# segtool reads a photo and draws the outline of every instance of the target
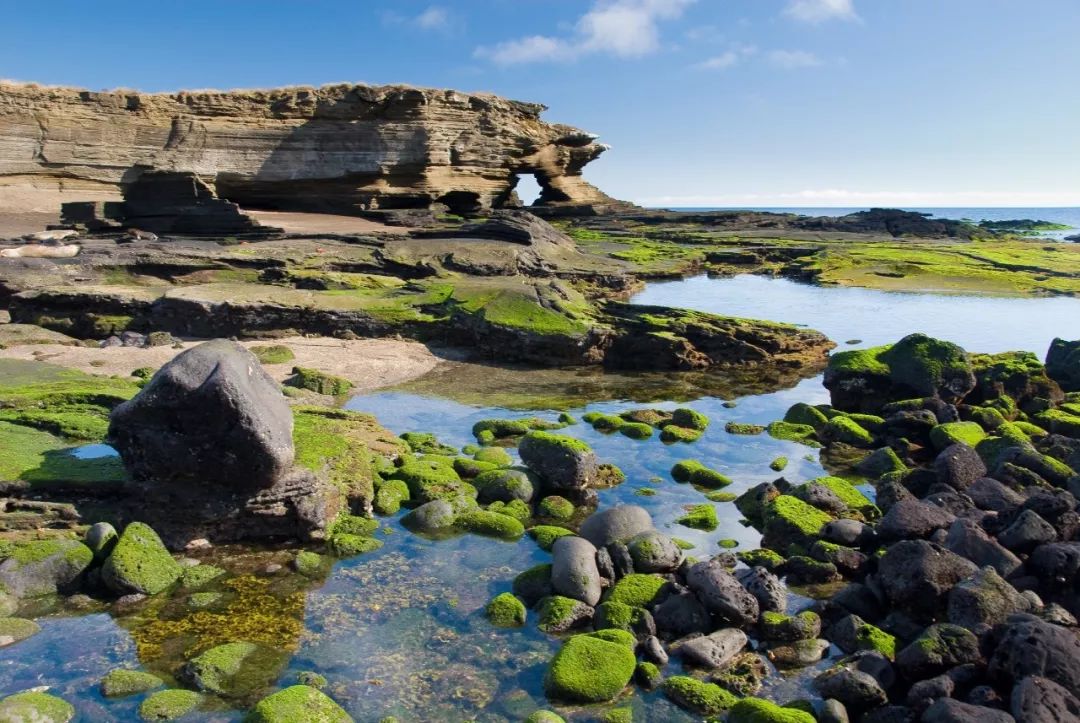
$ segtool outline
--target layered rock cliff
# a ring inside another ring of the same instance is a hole
[[[117,197],[121,186],[148,168],[195,172],[223,198],[252,207],[351,213],[362,209],[426,207],[438,201],[461,213],[514,204],[513,190],[520,174],[534,174],[543,190],[540,203],[549,206],[605,206],[615,202],[583,179],[581,169],[607,149],[594,136],[573,127],[541,121],[542,105],[508,100],[493,95],[400,86],[341,85],[249,91],[148,94],[131,91],[92,92],[79,89],[0,83],[0,208],[7,210],[41,210],[42,203]]]

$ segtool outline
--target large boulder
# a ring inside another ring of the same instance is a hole
[[[716,558],[694,564],[687,572],[686,577],[687,585],[700,599],[709,611],[737,625],[744,626],[757,624],[760,608],[757,598],[744,588],[734,576],[726,570],[721,561]]]
[[[595,482],[599,473],[599,464],[597,456],[587,444],[575,438],[543,431],[534,431],[524,436],[519,444],[519,453],[523,462],[545,482],[553,490],[581,490]]]
[[[994,626],[1003,623],[1013,613],[1026,611],[1030,606],[1029,600],[1002,578],[994,568],[989,566],[983,568],[971,578],[960,582],[949,592],[948,605],[948,618],[949,622],[970,630],[982,625]]]
[[[291,469],[294,459],[292,413],[278,384],[267,374],[255,356],[235,342],[215,339],[183,352],[159,370],[135,398],[118,406],[112,413],[109,436],[134,479],[142,481],[219,486],[255,491],[271,486]]]
[[[307,470],[294,467],[293,414],[278,385],[269,376],[253,354],[234,342],[216,339],[185,351],[160,369],[138,395],[113,410],[108,439],[119,451],[141,497],[140,513],[173,548],[197,537],[219,542],[268,537],[318,539],[343,506],[343,493],[326,479]]]
[[[1046,357],[1046,374],[1054,380],[1066,391],[1080,391],[1080,340],[1074,341],[1067,341],[1056,337],[1052,342]]]
[[[939,546],[923,540],[907,540],[893,544],[880,559],[877,576],[878,583],[893,606],[921,618],[932,618],[944,609],[949,590],[958,582],[974,574],[978,569],[975,564]]]
[[[1027,614],[1018,614],[1009,617],[1004,625],[995,631],[997,643],[989,659],[987,669],[991,679],[1003,685],[1012,685],[1029,676],[1037,676],[1048,679],[1065,688],[1071,695],[1080,697],[1080,639],[1075,631],[1049,623]]]
[[[1062,721],[1080,720],[1080,701],[1066,689],[1052,681],[1042,677],[1032,676],[1023,679],[1013,687],[1011,698],[1011,711],[1016,720],[1026,723],[1058,723]]]
[[[623,543],[628,542],[640,534],[654,529],[651,516],[644,508],[634,505],[618,505],[595,513],[585,520],[580,529],[580,535],[597,547],[603,547],[618,542]]]

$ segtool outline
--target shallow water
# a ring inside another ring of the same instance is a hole
[[[301,607],[282,614],[296,616],[298,637],[288,640],[289,659],[276,682],[291,685],[299,671],[318,671],[330,681],[326,691],[359,721],[376,721],[390,714],[409,720],[519,721],[537,707],[554,707],[572,719],[594,719],[609,708],[633,706],[636,721],[694,720],[655,693],[631,692],[614,704],[588,708],[552,706],[543,696],[542,674],[560,642],[537,631],[534,613],[520,630],[493,629],[482,616],[488,599],[510,588],[514,575],[551,557],[527,537],[513,544],[469,535],[435,541],[410,534],[395,517],[383,521],[381,550],[337,563],[325,580],[304,582]],[[778,476],[768,464],[779,455],[791,460],[783,476],[796,483],[825,474],[815,450],[764,436],[733,436],[724,431],[725,421],[767,424],[796,402],[827,402],[819,377],[766,393],[740,379],[710,380],[698,375],[599,375],[595,370],[511,371],[468,365],[441,370],[404,388],[357,396],[346,407],[372,413],[390,430],[435,432],[442,442],[458,446],[472,443],[471,426],[482,418],[539,416],[554,420],[561,409],[579,418],[586,411],[616,412],[632,408],[690,406],[713,420],[703,437],[693,444],[664,445],[657,437],[642,441],[600,433],[581,422],[564,430],[590,443],[603,461],[617,463],[628,476],[625,484],[599,492],[600,506],[635,502],[650,511],[658,528],[696,545],[689,554],[704,557],[719,552],[718,540],[732,537],[743,550],[757,546],[759,535],[741,524],[733,503],[715,503],[721,525],[713,532],[691,530],[675,523],[686,505],[707,502],[700,491],[671,481],[668,470],[679,459],[696,458],[736,480],[727,490],[736,493]],[[838,341],[861,338],[863,345],[891,342],[912,331],[923,331],[980,351],[1027,349],[1042,354],[1053,336],[1080,337],[1080,299],[996,299],[874,292],[858,289],[808,287],[785,280],[738,277],[714,280],[702,278],[650,286],[636,301],[686,306],[729,314],[808,324]],[[180,659],[141,657],[135,641],[143,639],[147,616],[57,611],[42,619],[43,633],[0,651],[0,693],[46,684],[75,704],[84,720],[131,720],[143,695],[112,702],[97,692],[97,680],[114,666],[143,666],[161,675],[173,673]],[[762,695],[783,701],[801,695],[814,670],[788,676],[772,675]],[[203,720],[239,720],[241,703],[234,709],[205,709],[196,717]],[[182,595],[162,614],[170,618],[188,614]],[[79,453],[96,456],[108,451],[96,445]],[[272,577],[290,591],[288,572]],[[806,600],[792,595],[792,612]],[[233,570],[226,556],[215,562]],[[679,672],[675,662],[664,673]]]

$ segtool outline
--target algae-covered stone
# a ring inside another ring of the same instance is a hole
[[[709,420],[708,416],[698,411],[687,408],[677,408],[672,414],[672,423],[683,428],[702,431],[706,430],[709,424]]]
[[[641,440],[647,439],[652,436],[654,431],[651,425],[640,423],[629,422],[620,426],[618,431],[623,435],[632,439]]]
[[[977,446],[987,435],[983,428],[976,422],[951,422],[935,426],[930,431],[930,439],[936,449],[943,450],[958,442],[973,448]]]
[[[436,499],[421,505],[404,516],[401,521],[404,526],[413,531],[427,534],[431,534],[452,528],[457,518],[457,511],[452,503],[444,499]]]
[[[564,718],[553,712],[545,710],[539,710],[531,714],[525,719],[524,723],[566,723]]]
[[[543,498],[540,503],[538,510],[541,515],[548,518],[563,521],[568,520],[573,517],[575,510],[574,504],[564,497],[556,495],[552,495]]]
[[[1062,389],[1068,392],[1080,391],[1080,341],[1067,341],[1056,337],[1052,342],[1046,357],[1046,372],[1048,376],[1060,384]]]
[[[697,441],[703,434],[702,430],[684,427],[674,424],[668,424],[661,429],[661,441],[667,444],[679,442],[690,443]]]
[[[830,476],[813,479],[812,482],[822,485],[835,495],[850,510],[861,513],[867,519],[875,519],[880,516],[880,512],[873,502],[848,481],[838,477]]]
[[[873,445],[874,439],[872,434],[849,416],[837,416],[830,420],[820,432],[821,439],[827,443],[838,442],[858,447],[868,447]]]
[[[125,529],[114,549],[102,567],[102,580],[109,589],[120,595],[135,593],[151,595],[159,593],[171,586],[183,574],[183,569],[173,558],[153,529],[143,523],[133,521]]]
[[[832,519],[829,515],[790,495],[780,495],[767,504],[764,511],[765,523],[763,534],[763,546],[775,550],[787,550],[788,545],[794,544],[808,547],[819,535],[822,527]]]
[[[146,721],[166,721],[178,719],[190,713],[198,706],[202,699],[201,695],[195,692],[181,689],[171,689],[152,694],[142,702],[139,708],[139,716]]]
[[[400,509],[403,502],[409,501],[410,497],[408,486],[404,481],[396,479],[382,481],[376,491],[373,504],[373,508],[376,513],[386,516],[396,514]]]
[[[383,545],[383,541],[369,537],[346,533],[335,533],[328,540],[328,547],[333,554],[339,557],[351,557],[380,549]]]
[[[162,679],[152,674],[146,672],[127,669],[114,669],[103,678],[100,684],[102,694],[107,697],[123,697],[155,689],[164,685]]]
[[[476,461],[495,465],[498,467],[505,467],[511,465],[513,461],[511,455],[504,449],[497,447],[486,447],[478,450],[473,456]]]
[[[515,499],[505,503],[500,501],[492,503],[486,507],[488,511],[511,517],[524,525],[532,518],[532,511],[528,504],[518,499]]]
[[[774,459],[769,465],[770,469],[777,472],[781,472],[785,470],[789,463],[788,458],[782,456]]]
[[[180,579],[181,587],[185,589],[195,589],[203,586],[225,574],[225,570],[219,567],[208,564],[200,564],[192,567],[184,568],[183,572]]]
[[[783,556],[772,550],[760,548],[752,550],[743,551],[736,553],[736,558],[743,562],[749,567],[762,567],[770,571],[774,570],[784,563],[785,559]]]
[[[0,620],[0,647],[5,647],[13,644],[37,634],[41,629],[37,623],[31,620],[21,618],[9,617],[2,617]]]
[[[295,355],[289,347],[282,345],[265,345],[261,346],[253,346],[248,349],[262,364],[266,365],[285,364],[295,359]]]
[[[667,584],[666,580],[662,576],[651,574],[631,573],[620,579],[610,590],[607,597],[608,601],[619,602],[634,607],[649,607],[660,598]]]
[[[629,683],[634,673],[637,661],[632,649],[620,644],[585,635],[579,635],[569,639],[551,661],[545,680],[545,688],[548,695],[557,699],[585,703],[596,703],[614,699]]]
[[[233,642],[211,648],[188,662],[181,670],[181,677],[198,689],[230,697],[238,697],[252,693],[270,684],[280,673],[288,654],[267,647],[246,642]]]
[[[511,593],[505,592],[498,595],[489,602],[485,609],[485,614],[492,624],[499,627],[519,627],[525,624],[526,614],[526,609],[523,603]]]
[[[662,688],[668,698],[681,707],[704,716],[717,716],[733,706],[738,700],[736,696],[713,683],[709,683],[687,676],[673,676],[664,681]]]
[[[575,534],[572,531],[561,527],[546,525],[539,525],[529,529],[530,536],[534,538],[542,550],[551,551],[552,547],[557,539]]]
[[[519,469],[497,469],[490,471],[484,472],[477,476],[473,482],[478,491],[478,500],[484,504],[498,501],[503,502],[509,502],[516,499],[527,503],[531,501],[535,492],[533,483],[528,473]]]
[[[316,688],[306,685],[295,685],[277,692],[265,698],[255,705],[245,718],[245,723],[352,723],[354,719],[334,701]]]
[[[696,471],[707,469],[700,461],[691,459],[678,462],[673,466],[670,473],[672,477],[676,482],[685,483],[689,482]]]
[[[527,606],[531,607],[544,597],[551,595],[552,591],[551,583],[552,567],[551,563],[543,563],[528,569],[517,575],[514,579],[512,587],[513,593],[524,601]]]
[[[599,462],[594,452],[586,443],[574,438],[542,431],[536,431],[526,434],[519,445],[519,453],[525,464],[547,482],[553,489],[583,489],[596,480],[599,472]]]
[[[440,443],[434,434],[418,432],[407,432],[400,435],[400,439],[409,447],[412,452],[419,454],[429,454],[453,456],[456,452],[454,447]]]
[[[755,436],[761,434],[765,431],[765,427],[760,425],[746,423],[728,422],[725,426],[725,431],[730,434],[748,436]]]
[[[431,456],[420,459],[412,459],[405,462],[394,474],[394,478],[404,482],[408,488],[411,501],[421,504],[438,499],[447,499],[465,495],[476,497],[476,491],[474,487],[462,481],[459,474],[454,470],[452,460],[442,457]]]
[[[94,558],[90,549],[77,540],[65,539],[50,539],[29,541],[17,544],[11,549],[10,554],[0,565],[0,589],[17,598],[24,598],[74,592],[81,582],[84,573]]]
[[[348,514],[338,515],[338,517],[331,526],[329,531],[331,535],[341,533],[366,537],[371,536],[379,528],[379,521],[372,519]]]
[[[0,721],[7,723],[66,723],[74,718],[75,710],[73,706],[62,699],[44,692],[28,691],[11,695],[0,699]]]
[[[818,430],[822,428],[828,423],[829,419],[820,409],[811,405],[799,402],[789,408],[785,414],[783,421],[789,423],[799,425],[806,425]]]
[[[472,510],[458,515],[455,523],[458,527],[471,533],[510,541],[519,539],[525,532],[524,527],[520,521],[512,517],[485,510]]]
[[[539,619],[537,627],[543,632],[551,634],[560,634],[588,623],[594,617],[594,608],[582,601],[558,595],[552,595],[542,599],[537,606],[537,611]]]
[[[728,723],[816,723],[816,719],[811,713],[791,707],[782,707],[765,699],[757,698],[745,698],[732,705],[727,718]]]
[[[799,424],[783,421],[774,421],[767,426],[767,431],[770,436],[776,439],[795,442],[814,448],[821,447],[821,444],[817,441],[815,428],[809,425]]]
[[[715,508],[711,505],[705,503],[687,506],[686,514],[676,520],[677,523],[690,528],[708,531],[715,530],[719,523],[718,517]]]
[[[291,386],[330,396],[338,396],[346,394],[353,388],[353,384],[348,380],[313,369],[302,367],[294,367],[292,371],[293,375],[286,383]]]

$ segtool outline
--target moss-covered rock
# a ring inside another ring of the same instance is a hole
[[[383,545],[383,541],[367,536],[340,532],[333,534],[328,538],[327,543],[329,550],[335,555],[342,558],[351,557],[380,549]]]
[[[524,525],[532,518],[532,511],[528,504],[519,499],[515,499],[508,502],[497,501],[487,506],[488,511],[508,516],[520,522]]]
[[[768,640],[790,642],[817,638],[820,634],[822,625],[820,616],[811,611],[805,611],[793,616],[765,610],[761,615],[760,624],[762,637]]]
[[[181,677],[199,690],[210,692],[229,697],[240,697],[256,691],[270,684],[276,679],[288,657],[287,653],[249,642],[233,642],[211,648],[188,662],[181,670]]]
[[[838,416],[829,420],[820,433],[821,439],[829,444],[837,442],[863,448],[872,446],[874,442],[874,436],[849,416]]]
[[[799,402],[789,408],[785,414],[783,421],[789,423],[799,425],[810,426],[816,430],[820,430],[828,423],[829,419],[820,409],[811,405]]]
[[[38,633],[41,629],[39,625],[32,620],[22,618],[10,617],[0,617],[0,647],[4,647],[24,640]]]
[[[653,574],[631,573],[618,580],[614,586],[610,589],[606,601],[623,603],[631,607],[647,608],[660,597],[667,583],[663,577]]]
[[[816,438],[816,430],[813,426],[782,421],[774,421],[767,426],[767,433],[775,439],[795,442],[815,448],[822,446]]]
[[[565,719],[553,712],[545,710],[540,710],[532,713],[525,719],[524,723],[566,723]]]
[[[295,685],[277,692],[265,698],[255,705],[245,718],[245,723],[353,723],[353,718],[335,702],[319,690],[309,685]]]
[[[763,567],[769,571],[773,571],[782,565],[786,559],[783,556],[772,550],[761,548],[752,550],[737,552],[735,556],[749,567]]]
[[[764,509],[763,546],[775,550],[787,550],[790,544],[808,547],[817,539],[822,527],[832,519],[829,515],[790,495],[780,495],[767,504]]]
[[[620,426],[618,430],[621,434],[632,439],[639,440],[649,439],[653,434],[654,430],[652,426],[643,423],[627,422]]]
[[[709,683],[687,676],[672,676],[665,680],[662,687],[664,693],[668,698],[681,707],[704,716],[718,716],[733,706],[738,700],[736,696],[713,683]]]
[[[250,347],[249,350],[257,358],[259,362],[265,365],[270,365],[285,364],[295,359],[295,355],[289,347],[282,345],[259,345]]]
[[[0,699],[0,721],[15,723],[66,723],[74,718],[75,710],[73,706],[62,699],[44,692],[29,691],[10,695]]]
[[[180,689],[171,689],[152,694],[142,702],[139,708],[139,717],[146,721],[169,721],[181,718],[193,711],[202,702],[202,696],[196,692]]]
[[[456,454],[456,448],[440,443],[435,435],[430,433],[416,432],[406,432],[399,436],[413,453],[425,455],[431,454],[436,455],[452,456]]]
[[[528,503],[532,500],[535,493],[536,486],[526,471],[514,468],[508,469],[497,469],[480,474],[473,480],[472,484],[478,491],[478,498],[481,503],[488,503],[497,501],[506,502],[517,500]]]
[[[520,521],[508,516],[485,510],[473,510],[462,513],[457,517],[456,524],[462,529],[471,533],[511,541],[519,539],[525,532],[524,527]]]
[[[881,516],[880,511],[873,502],[848,481],[838,477],[830,476],[824,476],[811,481],[822,485],[828,489],[846,505],[848,509],[860,513],[866,520],[873,520]]]
[[[790,707],[782,707],[777,704],[761,698],[744,698],[733,705],[728,715],[727,723],[815,723],[816,719],[810,712]]]
[[[485,609],[485,614],[492,624],[499,627],[519,627],[525,625],[526,615],[526,609],[523,603],[511,593],[505,592],[498,595],[488,603]]]
[[[575,508],[572,502],[564,497],[556,495],[552,495],[543,498],[538,507],[538,511],[541,516],[555,520],[564,521],[571,519],[575,512]]]
[[[523,600],[527,606],[531,607],[543,598],[551,594],[552,563],[543,563],[534,566],[520,573],[514,578],[512,588],[514,595]]]
[[[175,561],[154,530],[144,523],[132,522],[124,530],[111,554],[102,566],[101,579],[109,589],[120,595],[134,593],[153,595],[165,590],[174,584],[183,572],[181,566]]]
[[[396,514],[400,509],[403,503],[410,500],[410,492],[408,486],[402,479],[383,480],[376,490],[373,503],[373,509],[378,514],[386,516]]]
[[[319,394],[331,396],[340,396],[346,394],[354,387],[349,380],[322,372],[314,369],[302,367],[294,367],[292,371],[293,376],[285,382],[291,386],[315,392]]]
[[[683,427],[675,424],[667,424],[661,430],[660,440],[667,444],[671,444],[679,442],[690,443],[697,441],[702,435],[704,431],[687,427]]]
[[[155,689],[164,685],[162,679],[152,674],[146,672],[127,669],[114,669],[103,678],[100,684],[102,694],[107,697],[123,697]]]
[[[580,635],[569,638],[551,662],[545,680],[545,688],[548,695],[554,699],[585,703],[595,703],[614,699],[629,683],[634,673],[637,661],[631,648],[587,635]]]
[[[951,422],[937,425],[930,430],[930,439],[936,449],[943,450],[953,444],[961,443],[973,448],[977,446],[988,435],[977,422]]]
[[[689,505],[685,514],[676,520],[677,523],[690,528],[708,531],[714,530],[718,527],[719,522],[716,510],[712,505],[703,503],[704,504]]]
[[[558,595],[551,595],[541,599],[537,607],[538,619],[537,627],[542,631],[551,634],[561,634],[587,623],[593,616],[594,612],[592,608],[582,601]]]
[[[707,469],[700,461],[691,459],[678,462],[672,468],[670,474],[675,481],[681,483],[689,483],[693,474],[697,471]]]
[[[465,495],[476,498],[476,488],[464,482],[453,468],[452,459],[435,456],[407,460],[394,474],[394,478],[405,482],[408,488],[411,502],[421,504],[438,499],[451,499]]]
[[[499,447],[485,447],[477,451],[474,455],[474,459],[479,462],[491,464],[497,467],[505,467],[511,465],[513,461],[512,457],[506,450]]]
[[[321,578],[326,573],[328,566],[326,559],[321,555],[315,552],[306,550],[301,550],[293,560],[293,568],[300,574],[313,579]]]
[[[782,472],[787,468],[789,461],[787,457],[782,456],[776,458],[769,464],[769,468],[777,472]]]
[[[81,583],[84,574],[93,561],[93,554],[87,546],[75,539],[30,540],[8,547],[7,556],[0,565],[0,589],[16,598],[26,598],[74,592]]]
[[[588,444],[578,439],[564,435],[541,431],[533,431],[526,435],[519,444],[519,453],[522,459],[529,468],[555,489],[581,489],[596,481],[599,474],[599,462],[594,452]]]
[[[710,421],[707,415],[692,409],[686,408],[677,408],[672,414],[672,421],[674,425],[684,428],[703,431],[708,428]]]
[[[736,435],[753,436],[761,434],[765,431],[765,426],[746,423],[728,422],[725,426],[725,431],[730,434]]]
[[[551,551],[554,542],[561,537],[573,535],[573,531],[560,527],[548,525],[537,525],[528,530],[530,536],[534,538],[541,549],[547,551]]]
[[[181,588],[189,590],[196,589],[204,586],[210,582],[226,574],[226,570],[222,568],[209,564],[201,564],[184,568],[180,578]]]
[[[1076,439],[1080,439],[1080,415],[1074,415],[1061,409],[1051,409],[1036,414],[1033,418],[1034,422],[1051,433],[1064,435]]]

